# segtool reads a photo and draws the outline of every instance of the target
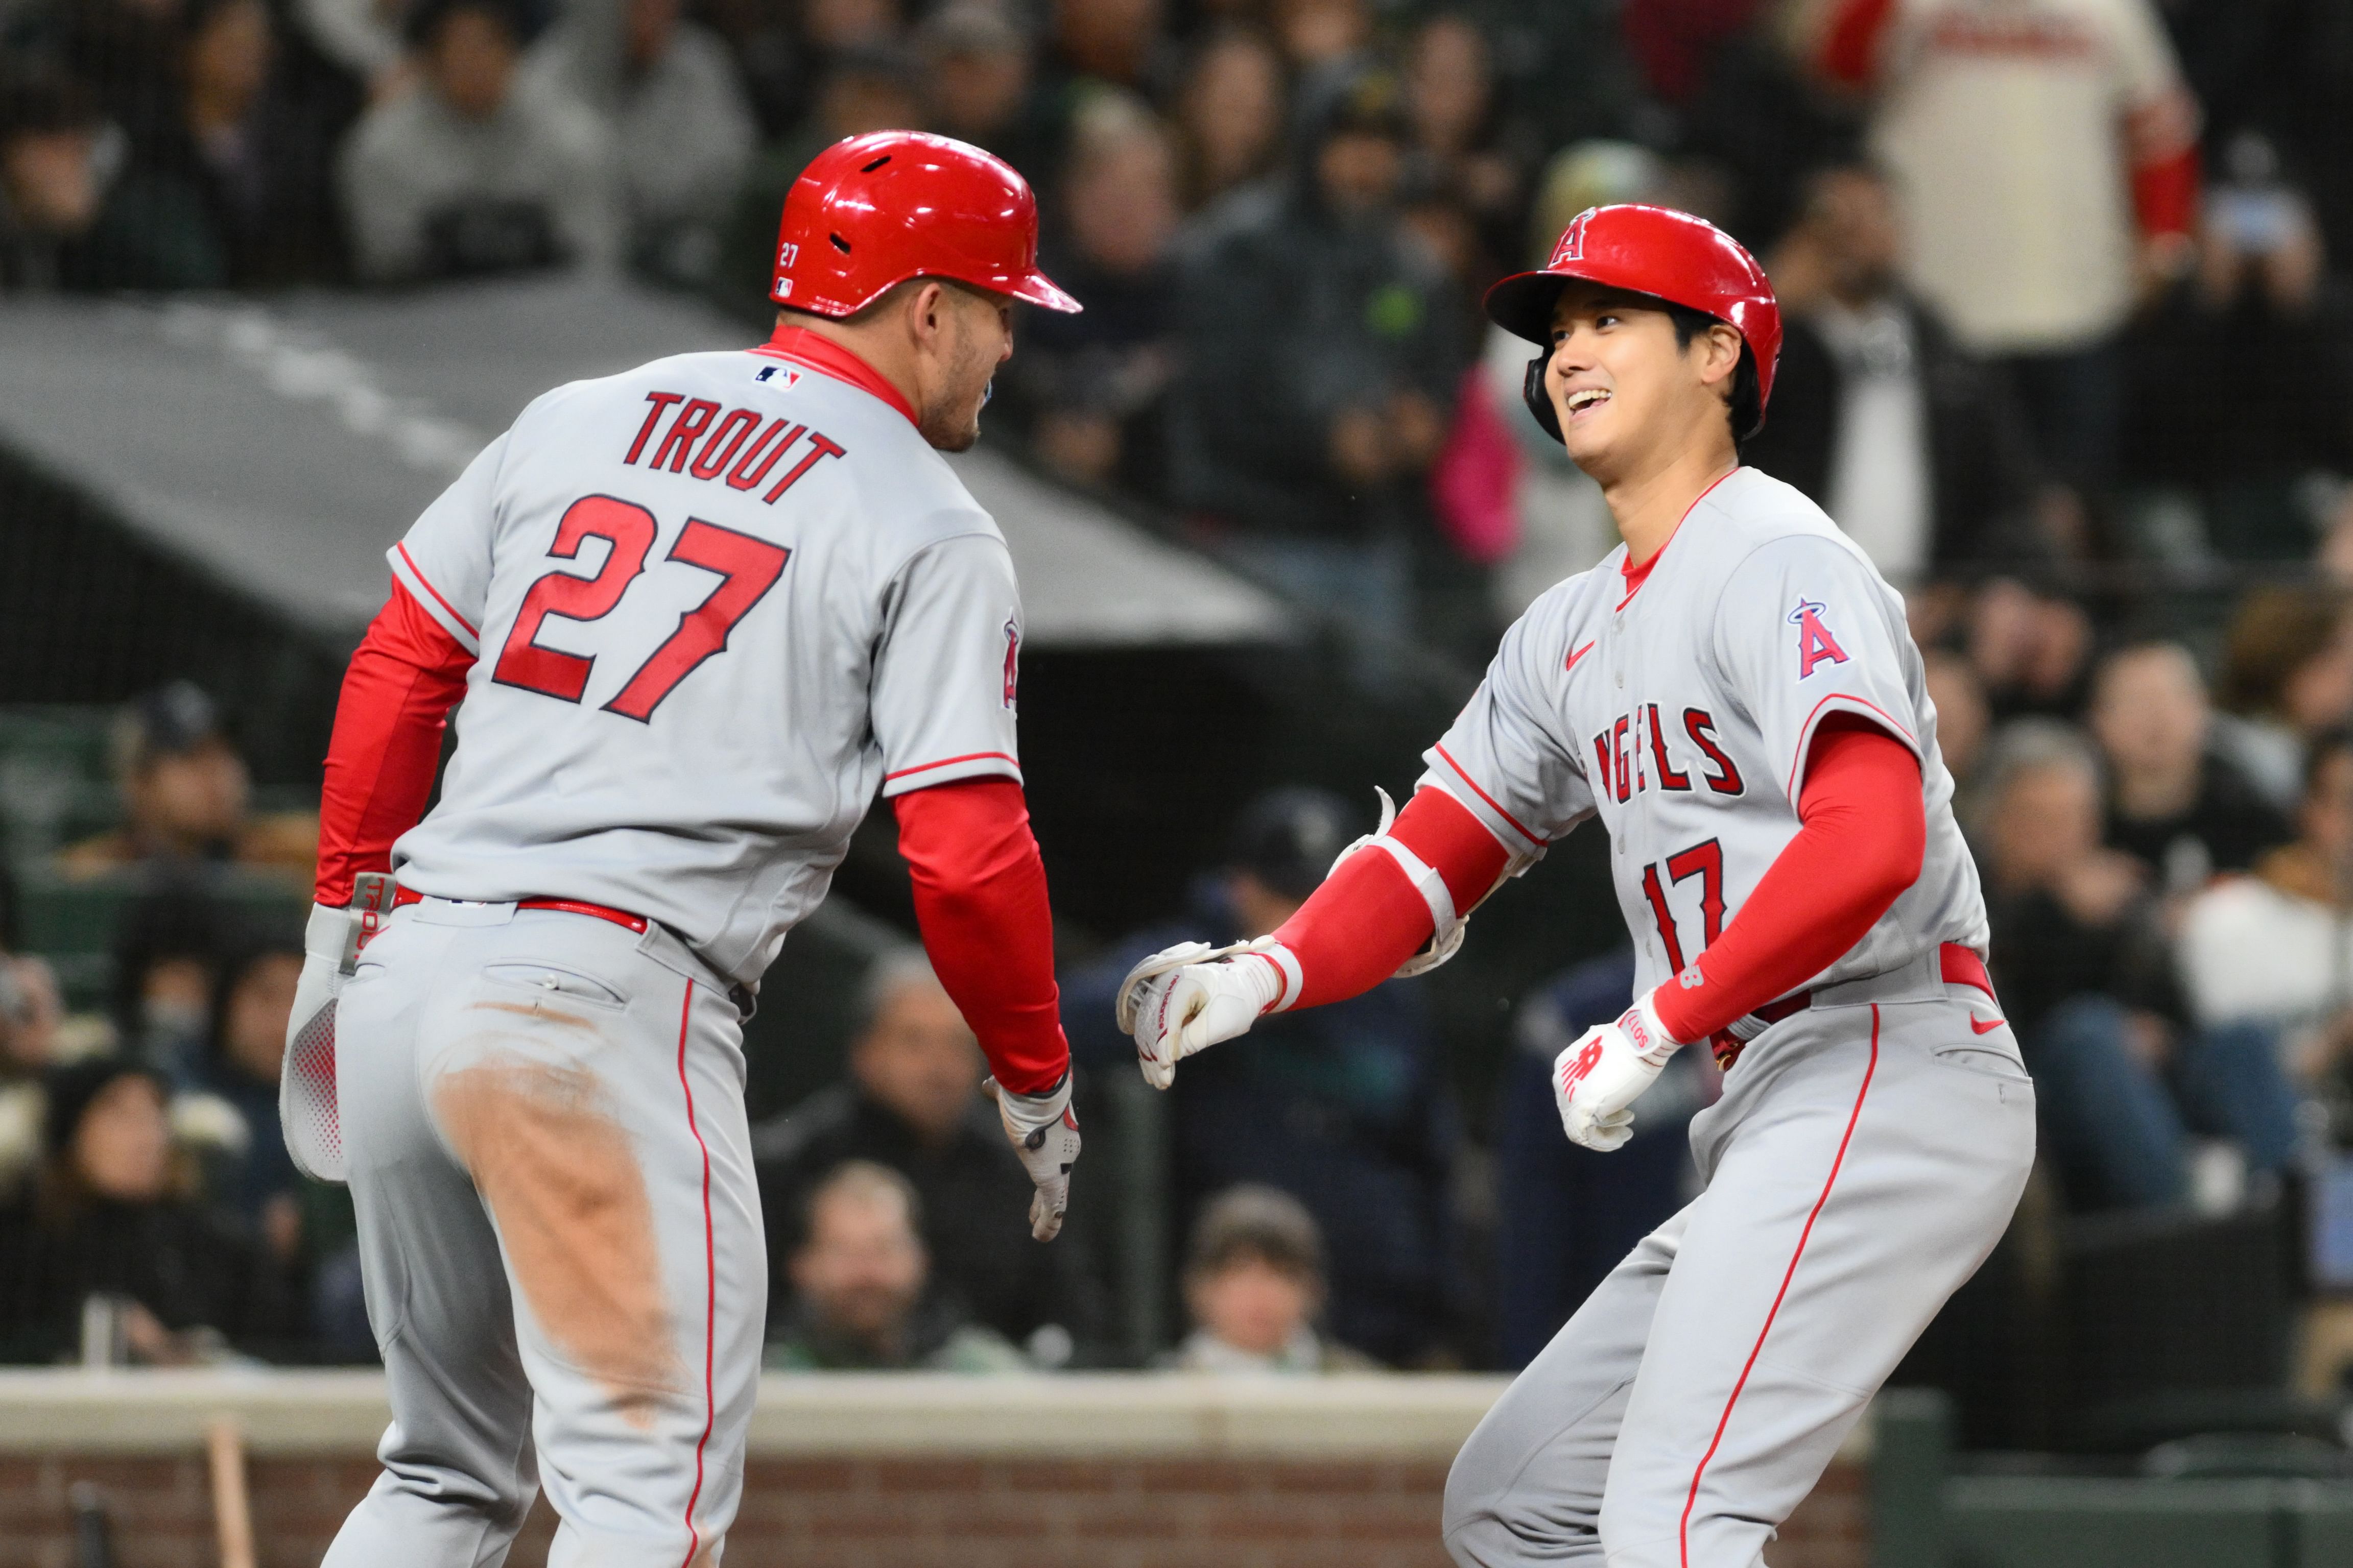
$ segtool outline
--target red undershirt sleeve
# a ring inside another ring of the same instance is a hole
[[[1435,927],[1430,907],[1400,866],[1386,852],[1366,848],[1348,857],[1274,934],[1299,960],[1303,993],[1290,1006],[1310,1006],[1346,999],[1381,984],[1430,939]],[[1505,847],[1484,825],[1442,789],[1423,788],[1397,817],[1389,834],[1440,874],[1458,911],[1468,910],[1501,877],[1509,857]]]
[[[1060,1021],[1047,880],[1020,786],[1010,779],[986,776],[913,790],[892,797],[901,852],[910,867],[918,927],[936,975],[972,1028],[999,1084],[1019,1094],[1038,1094],[1052,1089],[1069,1068],[1069,1051]]]
[[[343,682],[322,782],[319,858],[314,897],[321,905],[347,906],[357,873],[389,870],[392,843],[420,819],[431,792],[448,711],[462,697],[474,657],[425,611],[396,579],[389,597],[355,650]]]
[[[1688,1043],[1706,1038],[1754,1009],[1796,990],[1852,948],[1919,875],[1925,853],[1926,822],[1918,764],[1909,748],[1866,720],[1841,713],[1825,721],[1813,739],[1799,806],[1802,827],[1769,867],[1734,919],[1694,963],[1702,983],[1689,987],[1671,981],[1654,993],[1660,1019],[1673,1038]]]

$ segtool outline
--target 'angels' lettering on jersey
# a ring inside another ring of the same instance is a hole
[[[1984,915],[1974,868],[1949,809],[1952,784],[1935,747],[1935,714],[1899,597],[1810,500],[1768,476],[1743,468],[1700,500],[1630,594],[1621,570],[1624,551],[1544,595],[1508,632],[1481,686],[1429,760],[1423,784],[1447,789],[1513,847],[1538,847],[1598,814],[1612,840],[1612,882],[1638,950],[1640,988],[1682,973],[1734,919],[1758,879],[1797,832],[1805,758],[1820,722],[1833,713],[1851,713],[1888,731],[1919,759],[1929,837],[1921,877],[1862,942],[1817,979],[1825,982],[1882,973],[1945,941],[1985,950]]]
[[[1746,788],[1738,768],[1715,739],[1715,719],[1702,707],[1684,707],[1682,711],[1682,735],[1671,746],[1659,702],[1647,702],[1633,713],[1618,716],[1608,729],[1595,732],[1591,742],[1597,763],[1595,780],[1609,780],[1616,801],[1624,805],[1636,794],[1654,787],[1672,791],[1691,791],[1695,774],[1707,790],[1736,796]],[[1684,756],[1686,771],[1678,769],[1670,759],[1671,753]]]

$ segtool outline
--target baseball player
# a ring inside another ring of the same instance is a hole
[[[1770,287],[1746,250],[1699,218],[1651,206],[1593,208],[1570,224],[1546,268],[1500,282],[1485,299],[1493,321],[1544,347],[1528,369],[1529,408],[1603,489],[1625,543],[1598,566],[1549,590],[1506,635],[1482,684],[1437,747],[1408,809],[1346,855],[1288,924],[1240,950],[1174,949],[1139,966],[1121,1000],[1148,1080],[1166,1085],[1181,1057],[1245,1032],[1261,1014],[1329,1002],[1445,959],[1475,903],[1576,825],[1598,814],[1611,838],[1614,890],[1639,952],[1635,1005],[1558,1055],[1554,1082],[1567,1136],[1599,1151],[1625,1142],[1638,1098],[1676,1050],[1704,1042],[1726,1068],[1722,1097],[1691,1128],[1705,1192],[1635,1247],[1504,1394],[1461,1450],[1447,1489],[1445,1542],[1464,1568],[1605,1562],[1612,1568],[1750,1568],[1907,1347],[2002,1235],[2032,1157],[2033,1093],[1985,973],[1986,921],[1900,598],[1802,494],[1738,463],[1736,442],[1762,422],[1782,329]]]
[[[741,1026],[785,934],[817,905],[878,787],[895,808],[926,949],[988,1056],[1005,1128],[1034,1179],[1033,1235],[1057,1234],[1079,1145],[1052,972],[1046,880],[1024,806],[1014,721],[1021,607],[1004,540],[937,452],[970,447],[995,369],[1008,356],[1011,300],[1078,310],[1037,268],[1033,195],[1008,165],[950,139],[888,131],[843,141],[812,161],[786,198],[773,282],[779,328],[756,349],[681,355],[546,393],[481,453],[389,552],[395,585],[347,673],[327,765],[319,880],[285,1089],[290,1142],[308,1170],[350,1180],[370,1317],[387,1369],[393,1421],[378,1449],[385,1468],[327,1554],[332,1567],[496,1564],[543,1484],[562,1520],[551,1563],[677,1568],[715,1563],[738,1502],[768,1277],[742,1094]],[[451,705],[459,738],[438,805],[420,821]]]

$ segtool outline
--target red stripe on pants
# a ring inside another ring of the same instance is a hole
[[[700,1534],[694,1523],[694,1512],[703,1483],[704,1451],[716,1419],[712,1373],[715,1333],[715,1244],[711,1206],[711,1169],[708,1150],[696,1121],[691,1089],[687,1072],[686,1050],[695,985],[689,982],[682,1008],[678,1053],[679,1072],[690,1127],[702,1155],[702,1190],[706,1247],[705,1425],[695,1451],[695,1483],[685,1512],[690,1535],[690,1546],[681,1568],[691,1568],[700,1551]]]
[[[1679,1559],[1683,1568],[1690,1568],[1688,1526],[1704,1470],[1718,1449],[1735,1407],[1785,1298],[1815,1223],[1827,1202],[1841,1167],[1876,1067],[1880,1018],[1879,1006],[1872,1005],[1872,1027],[1869,1061],[1848,1122],[1820,1194],[1810,1214],[1772,1306],[1715,1428],[1714,1437],[1694,1473],[1678,1528]]]

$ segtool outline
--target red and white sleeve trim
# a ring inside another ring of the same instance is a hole
[[[1820,724],[1834,713],[1848,713],[1867,721],[1902,742],[1925,767],[1926,761],[1920,743],[1911,728],[1869,700],[1853,694],[1833,693],[1820,699],[1800,727],[1792,763],[1785,784],[1785,795],[1793,806],[1799,805],[1805,779],[1805,770]]]
[[[1526,847],[1540,851],[1548,847],[1548,841],[1533,832],[1507,811],[1472,777],[1441,744],[1433,747],[1433,752],[1473,795],[1476,802],[1466,799],[1441,780],[1437,782],[1463,806],[1490,827],[1505,847],[1515,854],[1523,852],[1523,847],[1503,832],[1494,828],[1489,816],[1505,825],[1524,841]]]
[[[886,798],[925,787],[983,777],[1007,777],[1018,784],[1024,781],[1018,757],[1005,752],[980,752],[958,755],[902,768],[884,773],[882,794]]]
[[[406,588],[421,608],[455,638],[467,652],[479,658],[480,651],[479,631],[428,579],[407,551],[405,542],[398,542],[386,555],[394,576]]]

